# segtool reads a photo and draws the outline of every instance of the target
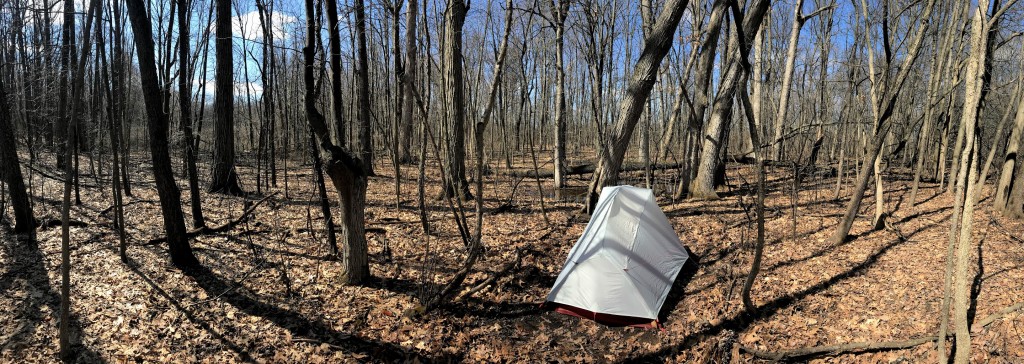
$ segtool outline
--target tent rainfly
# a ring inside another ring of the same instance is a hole
[[[608,325],[619,326],[657,327],[659,312],[675,279],[689,256],[666,216],[656,202],[652,190],[629,186],[604,187],[596,208],[582,235],[570,251],[564,266],[546,300],[544,307],[565,314],[586,318]]]

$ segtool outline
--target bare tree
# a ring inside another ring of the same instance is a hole
[[[444,85],[443,89],[447,102],[445,106],[445,121],[446,129],[444,155],[444,161],[447,165],[445,180],[444,195],[466,200],[472,199],[465,173],[465,88],[463,70],[462,35],[468,4],[462,0],[453,0],[448,2],[445,14],[444,44],[442,61],[444,73]]]
[[[1020,183],[1024,177],[1024,173],[1017,172],[1017,181],[1014,180],[1015,172],[1021,169],[1018,160],[1021,139],[1024,132],[1024,92],[1020,92],[1016,112],[1014,124],[1006,142],[1006,147],[999,177],[996,187],[996,193],[993,204],[995,209],[1001,211],[1004,215],[1014,217],[1024,217],[1024,204],[1021,199],[1024,195],[1024,186]],[[1018,82],[1024,83],[1024,79]],[[1011,199],[1016,194],[1015,198]]]
[[[190,197],[190,204],[192,215],[192,222],[194,227],[199,228],[205,226],[205,219],[202,211],[195,146],[193,142],[192,108],[191,101],[192,63],[190,59],[190,50],[189,46],[191,37],[190,30],[190,2],[186,0],[177,0],[179,3],[177,9],[177,16],[179,33],[178,50],[179,74],[178,79],[180,118],[181,128],[184,135],[184,147]]]
[[[566,166],[566,94],[566,79],[564,55],[565,23],[572,3],[568,0],[548,0],[548,6],[551,10],[552,16],[550,22],[555,31],[556,87],[555,130],[554,185],[556,189],[562,188],[565,182],[564,170]]]
[[[71,148],[67,148],[63,151],[64,165],[64,185],[61,212],[61,293],[59,332],[59,341],[60,357],[65,361],[72,359],[74,354],[71,347],[69,326],[70,316],[70,273],[71,267],[70,244],[70,200],[73,181],[72,174],[77,167],[77,163],[72,163],[71,159],[76,156]],[[83,94],[85,75],[85,68],[91,46],[91,28],[94,16],[100,4],[100,0],[92,0],[87,13],[85,27],[83,52],[80,59],[74,59],[70,61],[76,63],[75,72],[71,75],[70,90],[66,91],[70,98],[65,104],[67,119],[65,124],[67,129],[65,145],[69,145],[68,141],[78,134],[78,120],[80,101]],[[73,57],[75,53],[73,44],[69,50]]]
[[[127,0],[128,13],[136,43],[140,76],[142,86],[149,133],[149,143],[153,164],[153,171],[160,203],[170,256],[173,263],[181,268],[198,264],[188,241],[181,205],[180,191],[174,180],[168,142],[169,117],[163,110],[162,101],[167,90],[160,87],[157,76],[155,61],[152,26],[144,4],[142,0]]]
[[[890,126],[888,122],[892,116],[905,82],[920,51],[924,36],[929,25],[935,0],[929,0],[921,12],[916,30],[910,39],[909,46],[895,76],[885,78],[886,82],[872,82],[871,103],[873,117],[874,121],[869,144],[865,151],[865,161],[875,161],[879,155]],[[856,185],[845,213],[831,239],[832,244],[838,244],[846,240],[860,206],[861,201],[875,165],[871,163],[864,163],[859,173]],[[893,54],[886,40],[887,58]],[[862,11],[866,12],[866,4],[862,1]],[[868,65],[872,67],[873,61],[869,60]]]
[[[741,28],[737,32],[729,42],[732,53],[726,53],[729,57],[712,108],[712,112],[707,124],[696,176],[689,189],[690,197],[700,199],[717,199],[718,195],[714,189],[714,174],[722,162],[721,155],[727,140],[726,134],[729,128],[734,97],[741,76],[741,72],[748,64],[747,58],[754,36],[761,25],[768,7],[768,1],[760,1],[753,4],[743,15]],[[735,19],[736,24],[740,24],[740,19]],[[740,12],[734,11],[734,18]]]
[[[646,40],[642,51],[635,65],[620,107],[619,117],[606,141],[602,140],[599,142],[607,146],[602,148],[598,166],[590,183],[586,209],[591,212],[596,204],[602,187],[617,184],[621,166],[633,132],[651,92],[660,68],[661,62],[671,47],[674,34],[687,4],[687,0],[668,0],[657,19],[650,35]]]
[[[329,48],[330,79],[332,115],[334,119],[335,137],[334,143],[342,147],[346,147],[348,143],[345,136],[344,103],[342,99],[342,88],[341,49],[340,36],[339,13],[337,7],[337,0],[323,0],[326,10],[326,14]]]
[[[364,208],[367,180],[361,160],[350,152],[332,142],[326,120],[316,107],[316,94],[314,84],[314,60],[316,49],[316,39],[320,33],[316,26],[313,0],[305,0],[307,28],[306,43],[303,49],[304,70],[303,74],[304,86],[304,108],[307,121],[318,142],[319,151],[325,160],[323,169],[330,178],[339,196],[340,202],[341,235],[344,240],[342,258],[345,269],[344,284],[362,284],[370,278],[365,230]],[[336,119],[343,116],[335,114]]]
[[[0,165],[2,169],[0,173],[0,181],[4,181],[7,185],[15,217],[14,231],[20,233],[29,232],[35,229],[36,224],[21,170],[17,153],[17,145],[14,127],[11,121],[11,111],[5,86],[0,82]]]
[[[417,46],[416,42],[417,38],[417,22],[418,0],[408,0],[406,16],[405,50],[406,54],[404,61],[402,80],[404,94],[402,98],[403,102],[400,151],[400,161],[404,163],[410,162],[412,159],[411,147],[412,148],[414,93],[415,82],[417,75]]]
[[[215,45],[216,53],[215,98],[214,102],[215,116],[215,144],[211,183],[209,187],[210,192],[232,195],[241,195],[245,193],[239,185],[235,165],[234,88],[233,69],[234,65],[232,32],[231,27],[231,0],[215,0],[216,12]]]
[[[357,117],[360,128],[359,138],[360,142],[360,158],[363,162],[364,171],[367,176],[374,176],[373,163],[373,150],[372,127],[370,116],[371,108],[370,103],[369,76],[366,39],[366,20],[364,0],[355,0],[354,4],[356,43],[356,79]]]

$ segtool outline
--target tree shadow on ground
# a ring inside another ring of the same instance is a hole
[[[847,245],[861,236],[869,234],[871,232],[865,232],[858,234],[850,234],[850,237],[840,244],[834,245],[828,245],[803,258],[796,258],[787,260],[768,267],[764,269],[767,273],[776,269],[808,261],[815,258],[823,256],[835,250],[835,248]],[[899,220],[898,223],[903,223],[913,218],[941,213],[951,208],[949,206],[927,211],[920,211],[912,215]]]
[[[245,293],[244,287],[234,282],[229,282],[216,273],[203,266],[188,268],[185,273],[195,279],[197,285],[212,297],[216,297],[248,315],[261,317],[290,332],[295,337],[308,338],[347,352],[358,353],[370,356],[376,360],[391,362],[415,359],[422,361],[450,361],[458,359],[446,357],[431,358],[394,344],[359,337],[353,334],[336,331],[332,327],[306,317],[299,313],[261,301],[255,294]]]
[[[700,257],[687,248],[687,252],[689,257],[681,269],[671,287],[665,301],[662,306],[659,312],[658,318],[661,323],[669,322],[670,313],[674,311],[676,307],[683,299],[686,295],[686,288],[692,280],[702,265]]]
[[[130,271],[138,276],[158,294],[179,311],[191,322],[209,333],[212,337],[216,338],[226,347],[238,354],[240,360],[246,362],[256,362],[247,351],[240,346],[229,339],[212,327],[209,323],[198,318],[195,313],[184,307],[179,299],[172,296],[139,269],[138,263],[133,258],[128,258],[126,264]]]
[[[977,247],[977,263],[978,271],[974,277],[970,289],[969,307],[967,313],[968,328],[973,324],[977,313],[978,299],[981,292],[984,274],[985,274],[983,248],[985,241],[982,237]]]
[[[27,344],[47,316],[41,311],[44,306],[48,308],[50,314],[54,315],[53,320],[55,326],[59,325],[59,317],[61,297],[57,290],[50,283],[42,253],[34,234],[14,235],[5,223],[0,232],[0,244],[12,261],[7,264],[10,268],[0,277],[0,297],[13,297],[12,292],[20,286],[26,290],[24,299],[15,310],[15,317],[20,318],[20,322],[11,322],[3,324],[6,328],[13,331],[7,339],[0,343],[0,348],[13,348],[15,352],[21,351],[17,347]],[[105,362],[100,354],[82,343],[85,333],[77,316],[72,311],[69,323],[69,336],[72,350],[71,361],[100,363]],[[60,335],[56,333],[53,337]]]
[[[494,319],[510,319],[536,315],[544,312],[539,303],[535,302],[505,302],[501,301],[497,302],[473,297],[465,298],[462,303],[450,302],[439,307],[440,311],[444,312],[450,316],[473,316],[481,318]]]
[[[647,362],[662,362],[672,354],[691,349],[695,345],[726,330],[730,330],[738,333],[744,331],[752,324],[760,320],[770,317],[781,310],[794,304],[807,297],[820,293],[833,286],[850,278],[858,276],[877,263],[880,257],[905,240],[899,239],[894,239],[881,247],[874,253],[853,267],[826,280],[813,285],[803,290],[779,297],[758,306],[757,310],[753,313],[741,312],[715,325],[705,327],[684,337],[678,344],[668,346],[656,351],[633,356],[620,361],[624,363]],[[907,239],[921,231],[936,225],[937,223],[923,226],[907,235]]]

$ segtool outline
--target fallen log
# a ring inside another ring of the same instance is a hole
[[[145,199],[141,200],[136,200],[121,204],[122,208],[125,207],[136,204],[143,203],[157,204],[160,202],[157,200],[152,200]],[[99,215],[105,215],[111,212],[117,205],[112,205],[99,212]]]
[[[63,223],[61,219],[57,218],[43,218],[36,222],[41,229],[47,229],[55,227],[62,226]],[[90,225],[85,222],[79,220],[69,219],[68,225],[72,227],[86,227]]]
[[[194,229],[186,233],[186,238],[191,239],[197,236],[218,233],[228,231],[232,229],[239,224],[246,218],[254,212],[257,207],[277,194],[277,191],[266,196],[250,206],[237,218],[215,227],[211,227],[205,226]],[[159,244],[166,241],[166,237],[160,237],[148,241],[147,245]]]
[[[833,345],[810,347],[774,352],[759,350],[740,345],[739,349],[758,358],[777,361],[796,359],[805,359],[816,356],[833,356],[842,354],[869,351],[904,349],[936,341],[939,336],[927,336],[901,341],[873,342],[860,342],[837,345]],[[973,325],[971,329],[972,333],[978,333],[984,328],[1006,315],[1024,308],[1024,301],[1007,307],[990,315]],[[955,333],[951,332],[947,334],[947,338],[953,338]]]
[[[1000,319],[1004,316],[1024,308],[1024,302],[1019,302],[1019,303],[1009,306],[1001,310],[986,317],[977,323],[972,327],[972,333],[976,333],[980,332],[983,328],[996,321]]]
[[[589,174],[596,170],[596,165],[591,163],[569,166],[563,174],[567,176]],[[545,171],[537,173],[531,170],[524,171],[520,170],[511,170],[510,175],[514,177],[543,178],[554,178],[554,171]],[[620,172],[641,171],[647,169],[647,164],[639,163],[630,163],[621,165]],[[676,163],[660,163],[651,165],[651,170],[661,170],[682,168],[684,162]]]
[[[859,342],[837,345],[832,345],[811,347],[775,352],[763,351],[740,345],[740,350],[761,359],[776,361],[788,360],[802,358],[807,358],[812,356],[827,355],[832,356],[847,353],[865,351],[886,350],[905,349],[936,341],[937,336],[929,336],[901,341],[873,342]]]

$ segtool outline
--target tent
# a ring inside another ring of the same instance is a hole
[[[616,186],[603,188],[597,205],[585,230],[571,250],[563,268],[545,302],[544,307],[565,314],[591,319],[604,324],[620,326],[658,327],[658,314],[678,274],[689,256],[666,216],[656,202],[652,190],[628,186]]]

